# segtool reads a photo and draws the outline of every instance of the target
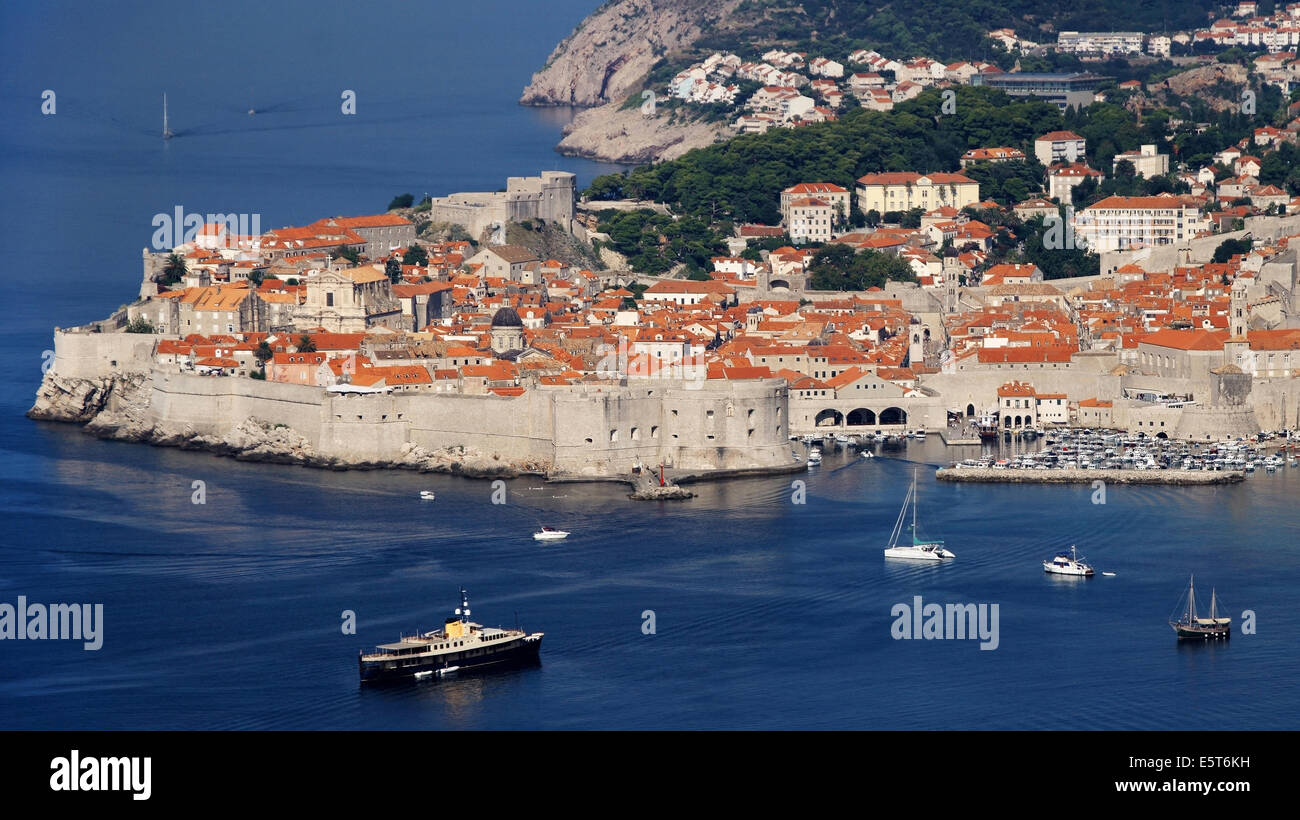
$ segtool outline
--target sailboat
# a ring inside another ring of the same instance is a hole
[[[1187,607],[1178,620],[1170,620],[1169,623],[1176,633],[1179,639],[1228,639],[1231,633],[1231,617],[1219,617],[1217,606],[1217,595],[1212,588],[1210,618],[1199,618],[1195,609],[1194,576],[1189,581],[1187,593]]]
[[[163,129],[162,134],[162,138],[165,140],[171,139],[174,135],[174,134],[169,127],[168,121],[166,93],[164,93]]]
[[[892,532],[889,545],[884,551],[884,557],[889,558],[929,561],[939,561],[950,558],[955,558],[955,554],[945,548],[942,541],[923,541],[917,537],[917,493],[916,472],[914,468],[911,484]],[[911,529],[911,545],[900,545],[899,541],[905,529]],[[906,523],[906,516],[909,505],[913,511],[910,527]]]

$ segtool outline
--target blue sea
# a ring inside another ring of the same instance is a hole
[[[838,453],[805,475],[700,484],[689,502],[630,502],[621,487],[507,481],[507,504],[492,505],[490,483],[401,472],[336,472],[238,462],[204,454],[95,440],[74,427],[26,420],[53,329],[103,317],[135,295],[155,213],[260,213],[263,228],[381,210],[395,194],[499,189],[506,178],[552,168],[576,171],[582,184],[609,168],[553,154],[567,112],[514,105],[531,73],[597,0],[487,3],[224,3],[180,11],[172,3],[19,3],[0,6],[0,158],[2,279],[11,309],[0,327],[0,602],[102,603],[103,648],[90,652],[74,641],[0,641],[0,729],[605,729],[609,728],[1192,729],[1298,728],[1300,468],[1221,487],[1111,487],[1099,505],[1090,486],[950,485],[932,480],[933,467],[972,454],[930,438],[869,461]],[[442,622],[467,587],[476,621],[546,632],[540,667],[376,690],[358,685],[357,651]],[[997,604],[998,648],[982,651],[977,640],[895,640],[891,610],[920,596],[925,604]],[[1257,629],[1218,646],[1181,646],[1166,623],[1193,572],[1203,607],[1213,586],[1237,623],[1249,609]],[[944,539],[958,557],[941,567],[888,563],[881,557],[914,469],[919,471],[921,530]],[[1061,579],[1044,576],[1040,561],[1073,544],[1110,578]],[[530,536],[543,523],[573,531],[569,539],[539,546]],[[159,139],[164,91],[176,139]],[[356,91],[357,115],[340,114],[342,91]],[[41,114],[42,91],[55,91],[56,114]],[[205,504],[193,504],[194,481],[205,482]],[[345,613],[355,615],[356,634],[344,634]]]

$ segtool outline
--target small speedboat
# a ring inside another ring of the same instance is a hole
[[[534,539],[539,541],[556,540],[560,540],[568,537],[569,532],[555,529],[548,526],[543,526],[541,531],[533,533]]]
[[[874,458],[874,454],[869,451],[863,451],[860,456],[865,459],[870,459]]]
[[[433,675],[433,670],[425,670],[423,671],[415,672],[413,677],[417,680],[427,678]]]
[[[452,666],[443,668],[437,670],[437,674],[441,677],[458,671],[460,667],[458,666]],[[417,678],[419,674],[430,674],[428,671],[423,673],[417,673]]]
[[[435,492],[426,490],[420,492],[419,497],[423,500],[430,501],[435,500]]]

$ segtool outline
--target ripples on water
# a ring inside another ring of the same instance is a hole
[[[0,481],[8,548],[0,556],[2,589],[34,600],[105,603],[105,648],[94,653],[53,641],[4,654],[0,704],[11,727],[419,728],[780,728],[1248,728],[1290,725],[1298,670],[1293,647],[1299,470],[1251,476],[1244,485],[1200,488],[1109,487],[1106,505],[1091,504],[1091,486],[946,484],[933,481],[932,470],[953,455],[939,441],[918,442],[874,460],[829,454],[822,468],[791,476],[696,485],[697,499],[676,503],[631,502],[620,485],[544,485],[534,478],[507,482],[508,505],[492,505],[490,483],[408,473],[334,472],[242,463],[195,453],[94,441],[69,428],[36,424],[37,440],[8,454],[32,478]],[[441,623],[462,584],[470,590],[476,620],[546,631],[541,667],[374,691],[358,687],[356,650]],[[1001,646],[981,652],[976,641],[893,641],[890,609],[920,594],[926,603],[998,603]],[[1223,593],[1233,612],[1255,608],[1260,632],[1221,646],[1179,646],[1164,622],[1191,572]],[[919,470],[920,532],[945,539],[958,558],[941,566],[886,562],[881,555],[914,467]],[[1044,575],[1040,561],[1073,543],[1108,578],[1064,579]],[[538,545],[530,534],[543,523],[573,531],[566,541]],[[340,634],[342,611],[357,615],[358,635]],[[206,505],[191,504],[194,479],[206,480]],[[805,481],[806,504],[791,504],[793,481]],[[657,634],[641,633],[643,611],[654,610]],[[434,489],[437,501],[419,501],[420,489]]]

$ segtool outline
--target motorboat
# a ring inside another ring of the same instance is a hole
[[[568,537],[570,533],[566,531],[559,530],[548,526],[543,526],[541,531],[533,533],[534,539],[539,541],[560,540]]]
[[[421,500],[430,501],[435,500],[435,494],[433,491],[426,490],[420,491],[419,496]]]
[[[1095,575],[1092,567],[1084,561],[1078,558],[1076,547],[1072,545],[1068,553],[1058,553],[1052,560],[1043,562],[1043,568],[1047,573],[1060,575],[1089,577]]]

